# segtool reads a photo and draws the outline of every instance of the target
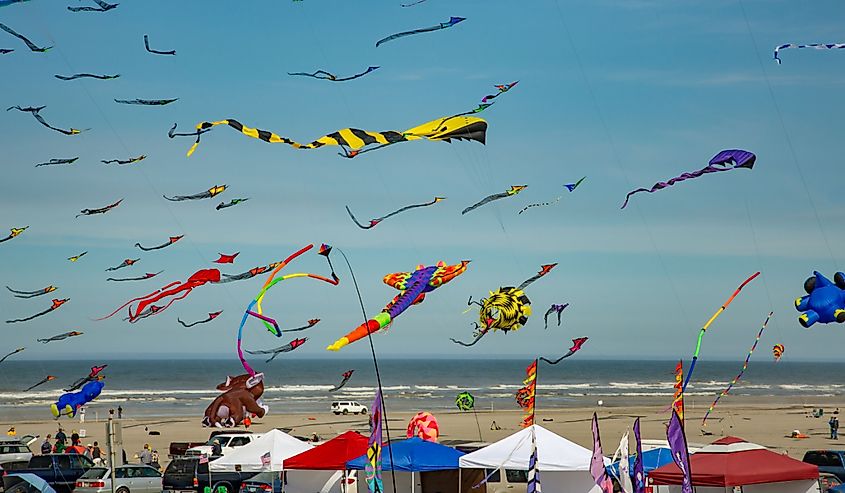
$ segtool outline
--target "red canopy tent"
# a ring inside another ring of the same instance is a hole
[[[346,469],[346,463],[366,453],[368,442],[368,438],[354,431],[348,431],[322,444],[304,452],[284,460],[283,465],[284,470],[332,470],[341,471]]]
[[[716,441],[690,456],[690,468],[693,486],[726,487],[805,480],[817,480],[819,476],[818,467],[771,451],[759,445],[747,442],[742,439],[729,436]],[[673,462],[651,471],[648,476],[650,483],[660,485],[681,485],[683,476],[678,467]]]

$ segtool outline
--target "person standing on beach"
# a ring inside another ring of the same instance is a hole
[[[122,419],[123,410],[122,406],[118,406],[117,413],[118,411],[118,419]]]
[[[832,416],[828,421],[830,433],[829,439],[834,439],[834,435],[835,417]]]
[[[142,464],[150,466],[152,462],[152,453],[150,449],[150,445],[145,443],[143,450],[138,454],[139,460]]]
[[[95,464],[102,464],[102,452],[97,441],[93,441],[93,446],[89,448],[91,457]]]
[[[833,419],[832,434],[832,438],[836,440],[838,440],[838,434],[839,422],[838,417],[834,417]]]
[[[53,449],[51,442],[50,444],[51,434],[47,434],[45,439],[42,443],[40,447],[41,454],[44,455],[51,453]]]

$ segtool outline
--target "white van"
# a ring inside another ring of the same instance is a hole
[[[350,413],[366,415],[368,411],[366,407],[354,401],[338,401],[332,402],[330,410],[336,415],[346,415]]]
[[[205,445],[198,446],[187,449],[185,453],[186,456],[211,456],[214,440],[219,440],[221,448],[222,456],[232,452],[235,448],[243,446],[248,444],[262,436],[262,434],[243,433],[245,434],[220,434],[211,437]]]
[[[502,469],[495,470],[489,469],[485,469],[485,476],[489,476],[486,483],[487,493],[527,493],[528,474],[528,470]]]

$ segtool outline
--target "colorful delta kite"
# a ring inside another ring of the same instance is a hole
[[[467,19],[466,18],[458,17],[451,17],[449,21],[434,26],[401,32],[388,36],[377,41],[375,45],[377,47],[387,42],[400,38],[412,35],[435,31],[449,28]]]
[[[51,159],[47,162],[39,163],[34,166],[36,167],[40,167],[58,165],[67,165],[72,164],[77,161],[80,157],[75,157],[73,158],[65,158]]]
[[[143,37],[144,39],[144,43],[146,51],[154,54],[163,55],[171,55],[176,56],[176,50],[164,51],[155,50],[150,48],[148,35],[145,34]]]
[[[6,323],[16,323],[29,321],[31,320],[47,314],[59,308],[71,299],[69,298],[65,299],[53,299],[50,307],[42,311],[28,317],[23,318],[19,319],[7,320]]]
[[[21,347],[12,351],[0,358],[0,363],[2,363],[9,357],[13,355],[21,352],[25,350],[25,347]]]
[[[778,344],[774,345],[772,350],[775,361],[775,362],[779,362],[783,355],[785,351],[785,346],[782,344]]]
[[[370,73],[381,67],[377,66],[370,66],[363,72],[351,76],[340,78],[333,74],[322,70],[318,70],[312,73],[306,73],[302,72],[298,73],[287,73],[291,76],[302,76],[314,78],[316,79],[327,80],[334,82],[338,82],[347,81],[359,78]]]
[[[105,12],[117,8],[119,4],[109,4],[101,0],[93,0],[99,7],[84,6],[78,7],[74,7],[68,6],[67,9],[72,12]]]
[[[120,278],[116,278],[110,277],[105,280],[108,281],[119,282],[134,281],[138,281],[147,280],[152,278],[162,273],[164,270],[154,273],[145,273],[144,275],[133,277]]]
[[[552,304],[546,312],[544,316],[544,329],[548,329],[548,318],[550,314],[555,313],[557,314],[557,325],[560,326],[561,324],[561,318],[562,312],[569,306],[569,302],[564,304]]]
[[[811,44],[784,44],[775,48],[773,58],[779,64],[783,63],[779,57],[779,52],[780,50],[793,48],[798,49],[812,48],[813,49],[822,50],[841,49],[845,48],[845,43],[815,43]]]
[[[108,165],[108,164],[127,165],[136,163],[146,159],[147,155],[140,155],[140,156],[123,160],[118,159],[106,160],[101,160],[102,163]]]
[[[219,258],[212,262],[219,264],[233,264],[240,251],[230,255],[219,253]]]
[[[530,208],[548,206],[555,204],[561,200],[562,196],[558,196],[557,198],[552,201],[545,202],[539,203],[533,203],[526,206],[517,213],[521,214]],[[568,189],[569,192],[573,192],[583,181],[587,177],[583,177],[577,181],[578,182],[563,185]]]
[[[482,99],[482,103],[487,103],[502,94],[508,91],[512,88],[517,85],[519,81],[515,81],[515,82],[507,84],[499,85],[494,85],[498,91],[496,94],[488,95]]]
[[[265,361],[266,364],[272,361],[280,354],[292,351],[303,345],[309,339],[306,337],[292,340],[291,342],[276,348],[267,350],[258,350],[254,351],[246,350],[247,353],[252,354],[273,354],[270,358]]]
[[[517,195],[519,193],[523,190],[527,188],[527,184],[523,186],[511,186],[510,189],[504,192],[491,195],[486,197],[480,201],[466,208],[462,211],[462,215],[463,215],[471,211],[492,201],[501,199]]]
[[[833,322],[841,323],[845,322],[845,275],[841,272],[835,273],[833,282],[815,270],[814,276],[807,279],[804,284],[804,289],[808,294],[795,300],[796,310],[803,312],[798,318],[799,322],[803,327],[808,328],[817,322],[826,324]]]
[[[439,436],[439,426],[435,416],[428,412],[419,412],[410,419],[406,433],[407,438],[417,437],[423,440],[436,443]]]
[[[136,243],[134,246],[138,248],[143,251],[150,251],[162,249],[172,245],[184,237],[184,235],[180,235],[178,236],[173,236],[169,237],[168,241],[159,245],[152,247],[143,247],[140,243]]]
[[[626,207],[632,195],[642,192],[653,193],[685,180],[701,177],[706,174],[728,171],[745,168],[751,170],[756,162],[756,155],[748,151],[735,149],[733,150],[723,150],[711,159],[708,166],[699,170],[682,174],[676,177],[670,179],[666,182],[658,182],[650,188],[638,188],[628,193],[621,209]]]
[[[218,283],[226,283],[243,280],[250,279],[258,275],[263,274],[272,270],[280,264],[278,261],[264,266],[256,267],[242,273],[233,275],[223,274],[223,278]]]
[[[462,411],[468,411],[474,409],[474,396],[468,392],[462,392],[457,395],[455,400],[455,404],[458,409]]]
[[[388,326],[410,306],[423,302],[426,294],[446,284],[465,272],[470,261],[466,260],[454,265],[448,265],[441,261],[433,266],[427,266],[419,265],[415,271],[389,274],[383,278],[383,282],[388,285],[400,290],[399,294],[377,315],[328,346],[327,350],[336,351]]]
[[[8,33],[24,42],[27,46],[32,52],[46,52],[54,46],[40,47],[31,42],[28,38],[18,33],[4,24],[0,23],[0,28]]]
[[[179,100],[177,97],[172,99],[133,99],[129,100],[119,99],[114,99],[115,102],[121,104],[135,105],[154,106],[164,106]]]
[[[133,323],[139,319],[148,316],[145,311],[148,307],[152,310],[150,314],[154,314],[169,308],[174,302],[186,298],[194,288],[210,283],[214,283],[220,281],[220,272],[216,269],[203,269],[190,276],[184,283],[179,281],[173,282],[151,293],[128,301],[109,314],[96,320],[104,320],[111,317],[124,308],[128,307],[128,322]],[[154,303],[172,297],[165,305],[153,310]],[[133,309],[131,305],[138,301],[133,314]]]
[[[82,257],[84,256],[89,252],[85,251],[75,256],[68,257],[67,260],[71,262],[76,262]]]
[[[581,349],[584,344],[588,339],[588,337],[581,337],[579,338],[572,339],[572,345],[569,349],[567,353],[555,360],[551,360],[543,357],[539,358],[541,360],[547,363],[554,365],[571,356]]]
[[[222,312],[222,310],[218,311],[209,313],[207,318],[202,320],[196,321],[188,324],[183,321],[179,318],[177,318],[177,321],[186,328],[192,327],[196,325],[203,324],[210,322],[219,316]]]
[[[109,75],[101,75],[89,73],[78,73],[70,76],[54,75],[55,78],[65,81],[70,81],[82,78],[91,78],[101,80],[111,80],[119,78],[121,74]]]
[[[525,412],[521,426],[524,427],[531,427],[534,423],[534,411],[536,391],[536,374],[538,361],[535,359],[526,369],[526,377],[523,382],[524,386],[517,391],[515,395],[515,399],[517,403]]]
[[[105,384],[98,379],[85,384],[79,392],[71,393],[66,393],[60,396],[56,403],[51,405],[51,410],[53,415],[57,420],[62,414],[71,418],[75,417],[79,408],[92,401],[99,396]]]
[[[349,158],[396,143],[422,139],[449,142],[453,139],[462,140],[473,140],[484,144],[486,139],[487,122],[480,118],[465,116],[452,116],[437,119],[403,131],[388,131],[376,132],[350,128],[343,129],[324,136],[308,144],[302,144],[268,131],[248,127],[233,119],[199,123],[193,133],[174,133],[175,125],[168,134],[170,137],[183,136],[196,136],[196,141],[187,152],[187,156],[191,156],[199,144],[201,135],[219,125],[227,125],[249,137],[255,138],[268,143],[283,143],[297,149],[315,149],[325,146],[339,146],[343,151],[340,155]]]
[[[29,226],[25,226],[21,228],[11,228],[10,230],[10,234],[3,238],[0,238],[0,243],[2,243],[10,240],[22,234],[25,230],[29,228]]]
[[[32,291],[23,291],[12,289],[10,286],[6,286],[9,291],[13,293],[14,297],[19,298],[27,299],[36,297],[44,295],[52,292],[58,289],[54,286],[51,285],[44,288],[38,290]]]
[[[170,201],[178,201],[199,200],[203,199],[212,198],[217,195],[223,192],[227,189],[227,185],[223,184],[225,185],[214,186],[207,190],[206,191],[191,195],[183,195],[171,197],[163,196],[166,199]]]
[[[56,377],[51,375],[47,375],[47,376],[38,382],[24,390],[24,392],[27,392],[43,384],[53,380],[57,378]]]
[[[44,126],[50,129],[61,133],[65,135],[77,135],[88,129],[75,129],[77,128],[64,129],[52,126],[40,115],[40,111],[47,107],[46,106],[34,107],[29,107],[11,106],[5,111],[9,111],[12,109],[16,109],[22,112],[26,112],[32,114],[37,121]]]
[[[77,379],[69,388],[65,389],[64,388],[65,392],[71,392],[77,390],[87,383],[89,382],[96,381],[98,378],[99,373],[103,371],[108,365],[100,365],[91,367],[89,374],[87,376]]]
[[[84,209],[79,212],[81,213],[76,215],[77,218],[84,215],[85,216],[104,214],[110,211],[120,205],[123,199],[120,199],[114,203],[100,208],[92,209]]]
[[[347,205],[346,207],[346,211],[358,227],[362,229],[371,229],[387,218],[394,216],[408,210],[416,208],[427,207],[435,204],[446,199],[445,197],[435,197],[432,201],[424,203],[409,205],[396,210],[381,217],[370,220],[368,225],[361,224],[355,217]]]
[[[711,317],[700,330],[697,341],[696,346],[689,369],[684,382],[682,390],[685,391],[693,373],[699,354],[703,337],[709,327],[717,317],[722,314],[744,287],[760,275],[760,272],[756,272],[745,280],[739,286],[726,301]]]
[[[773,312],[770,312],[766,318],[756,337],[754,342],[749,351],[740,371],[723,391],[715,399],[705,414],[702,420],[702,426],[706,426],[706,422],[710,414],[723,396],[727,395],[733,387],[742,377],[748,366],[748,364],[753,353],[756,348]]]
[[[352,369],[347,371],[342,374],[342,379],[340,383],[331,389],[329,389],[329,392],[335,392],[343,388],[350,379],[355,370]]]
[[[133,265],[141,259],[139,258],[137,259],[126,259],[120,264],[116,266],[107,268],[105,271],[115,271],[123,268],[128,267]]]
[[[223,209],[232,207],[241,203],[249,200],[249,198],[237,198],[230,200],[227,204],[226,202],[222,202],[216,206],[216,210],[221,210]]]
[[[325,257],[331,270],[331,278],[311,273],[294,273],[276,277],[279,272],[293,260],[312,249],[314,245],[310,244],[291,255],[274,268],[256,297],[250,302],[245,311],[239,326],[236,347],[239,358],[245,371],[250,375],[254,376],[255,372],[247,362],[243,354],[242,345],[243,329],[250,316],[260,319],[266,329],[277,337],[281,337],[283,332],[280,328],[276,320],[263,314],[262,302],[268,290],[277,284],[288,279],[304,277],[322,281],[337,287],[340,281],[335,273],[330,260],[331,246],[322,244],[317,253]],[[292,350],[304,343],[308,338],[300,340],[294,340],[290,344],[271,350],[274,354],[268,362],[272,360],[278,353]]]
[[[499,288],[480,301],[474,301],[470,298],[467,305],[477,304],[480,308],[479,313],[479,322],[475,323],[476,329],[475,337],[472,342],[468,343],[449,338],[452,342],[468,347],[474,345],[490,331],[500,330],[505,333],[517,330],[526,324],[532,312],[530,299],[525,294],[523,290],[535,281],[549,273],[557,264],[542,265],[538,273],[525,281],[517,287],[508,286]]]
[[[52,342],[64,340],[71,337],[79,336],[83,335],[83,332],[75,331],[72,331],[60,334],[47,338],[41,339],[37,339],[37,341],[46,344]]]

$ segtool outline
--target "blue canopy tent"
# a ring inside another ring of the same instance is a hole
[[[656,448],[643,453],[643,469],[647,477],[649,472],[673,461],[670,448]],[[619,472],[619,461],[617,461],[605,468],[612,477],[618,478]],[[636,456],[629,456],[629,470],[632,475]]]
[[[392,482],[389,478],[391,468],[398,473],[410,473],[410,492],[414,493],[419,485],[422,492],[429,491],[458,492],[459,468],[458,459],[465,454],[451,447],[427,441],[416,437],[394,442],[382,449],[382,470],[385,475],[384,482],[385,493],[393,493]],[[364,470],[367,461],[366,454],[346,463],[347,469],[358,470]],[[427,487],[433,482],[440,483],[433,489]],[[399,491],[409,491],[400,484],[398,487]],[[405,483],[406,478],[396,483]],[[417,476],[419,476],[421,483],[417,483]],[[391,451],[394,459],[391,464]],[[446,484],[441,483],[445,480]]]

